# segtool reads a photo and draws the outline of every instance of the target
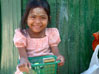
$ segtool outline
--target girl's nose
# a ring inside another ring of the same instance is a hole
[[[36,18],[35,21],[35,23],[41,23],[41,22],[40,18]]]

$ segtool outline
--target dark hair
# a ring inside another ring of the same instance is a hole
[[[50,7],[48,2],[46,1],[48,0],[29,0],[28,4],[27,4],[25,12],[22,18],[21,19],[21,24],[20,22],[21,26],[21,33],[23,29],[26,29],[27,25],[27,20],[30,10],[37,7],[40,7],[44,9],[48,16],[48,21],[50,21]]]

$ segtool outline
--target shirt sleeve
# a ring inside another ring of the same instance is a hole
[[[61,41],[58,29],[56,28],[51,28],[49,34],[49,43],[50,47],[57,46],[58,46],[58,45],[60,42]]]
[[[16,29],[15,32],[13,40],[14,41],[14,45],[17,47],[25,47],[26,45],[26,38],[20,31],[20,29]]]

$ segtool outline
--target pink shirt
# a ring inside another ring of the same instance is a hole
[[[59,44],[61,40],[60,39],[59,33],[57,28],[46,28],[45,32],[46,36],[42,38],[31,38],[28,33],[28,36],[24,36],[20,31],[20,29],[16,29],[15,31],[14,40],[13,38],[15,46],[18,47],[26,47],[28,57],[40,56],[47,55],[53,55],[53,53],[51,51],[50,47],[54,46],[58,46],[58,44]]]

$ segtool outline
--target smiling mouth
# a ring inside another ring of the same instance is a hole
[[[40,28],[40,26],[39,26],[35,26],[33,27]]]
[[[42,27],[40,26],[31,26],[36,29],[40,29]]]

